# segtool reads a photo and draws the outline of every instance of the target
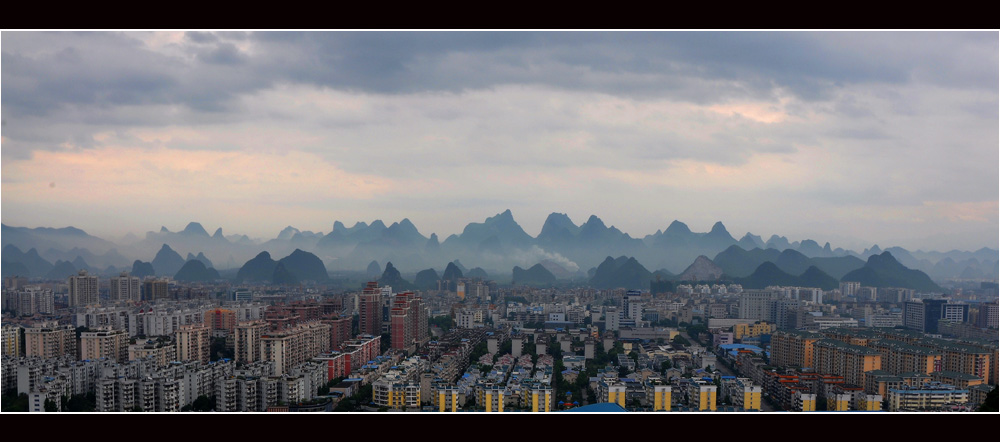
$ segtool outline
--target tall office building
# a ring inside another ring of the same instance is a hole
[[[638,321],[642,319],[642,315],[641,292],[638,290],[628,290],[622,300],[623,303],[622,308],[625,318]]]
[[[69,277],[67,281],[69,288],[69,307],[74,308],[95,305],[99,305],[99,284],[97,276],[88,275],[87,270],[80,270],[77,275]]]
[[[750,319],[774,322],[773,302],[782,298],[780,292],[768,290],[747,290],[742,292],[739,298],[739,318],[746,319]]]
[[[141,300],[141,283],[140,278],[134,276],[130,276],[128,272],[121,272],[120,276],[110,278],[109,294],[109,298],[112,302],[121,301],[127,301],[132,302]]]
[[[367,283],[360,296],[359,301],[359,333],[377,336],[382,333],[382,309],[381,294],[377,282],[372,281]]]
[[[941,319],[948,319],[960,322],[965,322],[968,318],[968,304],[949,304],[947,300],[941,299],[924,299],[920,301],[913,301],[904,303],[903,320],[903,325],[907,328],[926,333],[938,333],[938,321]]]

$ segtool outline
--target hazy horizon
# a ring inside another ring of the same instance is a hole
[[[213,230],[271,240],[286,226],[327,234],[337,219],[349,227],[358,222],[411,220],[425,237],[435,232],[441,240],[508,208],[528,235],[537,236],[549,212],[565,213],[579,226],[592,214],[637,239],[665,228],[675,219],[702,233],[720,220],[737,240],[749,231],[766,241],[772,234],[860,251],[875,244],[931,251],[997,249],[1000,242],[1000,105],[997,32],[188,32],[2,32],[2,223],[20,227],[76,227],[111,241],[166,227],[174,233],[193,221]]]

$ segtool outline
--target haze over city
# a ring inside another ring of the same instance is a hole
[[[537,235],[549,212],[566,213],[578,225],[594,214],[636,238],[655,233],[677,219],[704,233],[720,219],[737,239],[747,231],[859,250],[874,244],[929,250],[997,248],[998,240],[998,40],[996,32],[46,32],[2,33],[2,207],[5,226],[75,227],[112,240],[165,227],[177,232],[190,222],[269,240],[287,225],[328,234],[334,221],[411,220],[425,234],[444,238],[509,207],[529,235]]]

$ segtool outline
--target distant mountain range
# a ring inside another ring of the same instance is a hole
[[[337,220],[329,233],[304,231],[288,225],[269,240],[253,240],[245,235],[224,235],[220,227],[211,236],[201,224],[194,221],[175,233],[164,227],[118,243],[95,237],[73,227],[55,229],[2,226],[3,275],[24,273],[36,278],[46,277],[61,261],[61,271],[74,266],[110,276],[122,270],[148,272],[147,266],[134,267],[135,261],[151,264],[155,275],[173,276],[191,259],[201,261],[207,269],[221,264],[222,273],[240,270],[265,250],[274,255],[310,261],[284,264],[291,277],[309,281],[324,277],[318,264],[329,270],[368,272],[375,279],[382,271],[378,263],[392,262],[398,271],[417,273],[429,263],[465,262],[474,264],[482,272],[504,280],[514,266],[529,270],[538,263],[559,280],[591,281],[595,275],[583,269],[597,270],[609,256],[631,257],[646,272],[654,268],[662,279],[698,279],[713,272],[710,262],[730,278],[749,278],[764,262],[771,262],[784,273],[800,276],[811,266],[838,280],[863,267],[869,258],[889,251],[899,264],[939,281],[952,278],[997,279],[1000,254],[996,249],[984,248],[974,251],[924,252],[875,245],[859,253],[812,240],[792,241],[774,234],[768,240],[748,232],[737,241],[719,221],[706,233],[693,232],[686,224],[676,221],[650,235],[635,238],[593,215],[578,226],[564,213],[549,214],[537,238],[525,233],[509,209],[478,222],[470,223],[459,233],[440,241],[435,233],[425,237],[408,218],[386,225],[383,221],[359,222],[350,227]],[[253,275],[247,280],[272,280],[276,263]],[[634,264],[625,269],[645,276]],[[697,262],[696,268],[684,276],[684,271]],[[606,271],[596,280],[603,285]]]

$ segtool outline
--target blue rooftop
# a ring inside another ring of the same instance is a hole
[[[602,413],[623,412],[627,412],[624,408],[615,403],[600,403],[573,408],[568,410],[563,410],[566,412],[583,412]]]
[[[763,351],[763,349],[757,346],[746,344],[725,344],[718,346],[726,351],[735,350],[743,350],[743,349],[752,351],[758,353]]]

